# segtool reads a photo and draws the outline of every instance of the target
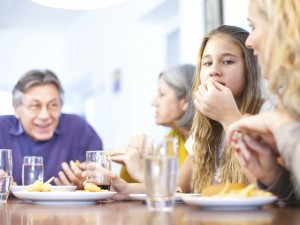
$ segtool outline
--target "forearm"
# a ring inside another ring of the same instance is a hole
[[[126,187],[124,186],[120,187],[116,186],[113,185],[113,191],[115,191],[118,193],[112,198],[115,200],[121,201],[126,200],[131,200],[131,196],[130,198],[129,194],[138,194],[145,193],[145,184],[143,183],[127,183]]]
[[[131,183],[129,184],[128,185],[127,194],[136,193],[145,193],[145,184],[143,183]]]
[[[286,125],[290,123],[296,122],[296,120],[291,117],[288,113],[281,110],[275,109],[275,110],[268,112],[265,117],[266,125],[268,128],[273,134],[274,135],[277,130]]]
[[[274,133],[277,145],[278,150],[281,155],[283,158],[285,163],[285,167],[291,172],[295,181],[296,188],[299,189],[300,185],[300,163],[299,165],[300,159],[300,143],[299,139],[300,135],[300,123],[298,122],[292,122],[294,123],[289,123],[283,126],[276,130],[276,132]]]
[[[237,121],[242,118],[242,116],[240,112],[238,111],[237,111],[233,114],[234,113],[230,114],[229,113],[230,117],[226,118],[227,119],[221,122],[221,123],[225,132],[226,133],[227,133],[229,126],[236,121]]]
[[[273,184],[267,187],[262,183],[258,180],[257,183],[258,187],[267,191],[269,191],[278,197],[278,200],[288,205],[298,205],[300,204],[300,200],[297,196],[291,177],[289,171],[284,168],[282,168],[281,172],[273,183]]]
[[[184,193],[189,193],[190,191],[190,179],[192,170],[191,168],[192,160],[192,156],[188,155],[185,159],[181,166],[180,165],[178,176],[178,185]]]

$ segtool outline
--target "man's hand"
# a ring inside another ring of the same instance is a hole
[[[84,180],[82,177],[82,173],[84,169],[84,163],[77,164],[79,163],[77,162],[76,164],[72,159],[69,164],[65,162],[62,163],[62,167],[63,171],[59,171],[58,175],[59,176],[54,179],[54,183],[57,185],[73,185],[77,186],[78,191],[83,189],[83,184]]]

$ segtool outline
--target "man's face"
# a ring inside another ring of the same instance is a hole
[[[22,101],[20,105],[14,105],[14,109],[16,118],[19,119],[27,135],[31,137],[35,141],[45,141],[51,139],[53,136],[54,132],[58,125],[59,118],[61,113],[61,109],[62,103],[61,103],[59,91],[55,85],[51,84],[40,85],[34,86],[26,90],[26,91],[22,97]]]

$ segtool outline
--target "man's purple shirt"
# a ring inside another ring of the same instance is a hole
[[[34,141],[25,133],[20,121],[15,118],[15,116],[11,115],[0,116],[0,148],[12,149],[13,165],[13,176],[14,180],[18,185],[22,185],[22,162],[24,156],[42,156],[44,163],[44,182],[53,176],[57,177],[59,171],[63,171],[61,166],[62,162],[70,162],[70,160],[78,160],[82,162],[85,161],[86,151],[91,150],[102,150],[103,148],[101,139],[92,127],[80,116],[73,114],[61,114],[58,126],[52,138],[47,141]]]

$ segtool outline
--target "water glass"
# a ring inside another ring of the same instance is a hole
[[[9,191],[12,174],[12,150],[8,149],[0,149],[0,204],[5,203],[7,203],[7,200],[9,195]]]
[[[168,225],[172,225],[176,224],[175,222],[174,213],[170,211],[166,212],[162,211],[150,211],[147,215],[147,225],[155,225],[159,224]]]
[[[23,160],[22,171],[22,185],[28,185],[33,184],[36,180],[43,181],[44,177],[43,157],[39,156],[24,156]]]
[[[174,138],[166,138],[158,143],[153,143],[152,147],[147,149],[148,151],[144,158],[145,162],[145,183],[147,198],[147,206],[150,211],[172,211],[173,207],[177,184],[178,166],[178,159],[177,155],[178,149],[178,139]]]
[[[110,179],[104,176],[104,170],[111,170],[111,166],[110,153],[108,150],[99,151],[101,150],[96,150],[94,151],[87,151],[86,154],[86,165],[87,179],[86,177],[87,182],[90,182],[95,184],[102,189],[106,190],[110,190]]]

